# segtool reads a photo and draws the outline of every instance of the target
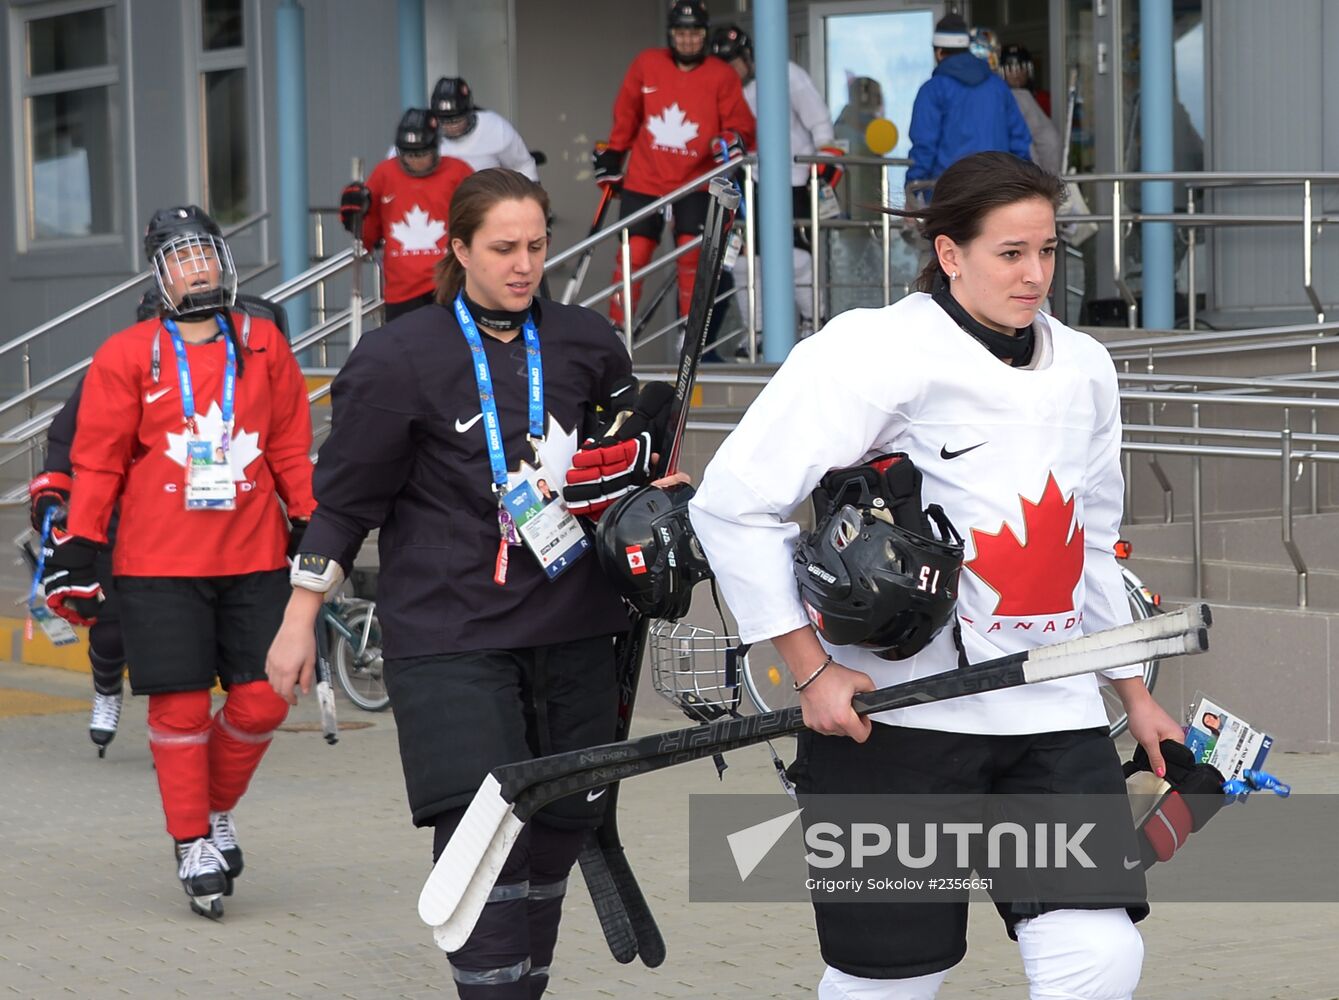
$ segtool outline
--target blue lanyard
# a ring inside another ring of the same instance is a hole
[[[164,319],[163,323],[171,336],[177,362],[183,414],[186,422],[192,433],[196,433],[196,409],[190,372],[183,339],[175,322],[171,319]],[[227,361],[225,369],[221,407],[224,435],[230,435],[234,412],[236,372],[236,349],[225,322],[219,315],[215,314],[215,319],[219,329],[224,335]]]
[[[57,512],[57,508],[53,505],[46,510],[43,520],[38,549],[38,557],[29,595],[28,602],[29,607],[33,606],[37,599],[38,592],[44,573],[47,543],[51,536],[51,527],[54,516]]]
[[[500,496],[508,486],[508,473],[489,365],[476,324],[464,303],[462,295],[458,294],[454,301],[456,317],[472,353],[473,367],[479,397],[495,492]],[[539,338],[533,319],[527,317],[523,326],[529,386],[529,438],[532,446],[544,439],[545,420],[542,365]]]

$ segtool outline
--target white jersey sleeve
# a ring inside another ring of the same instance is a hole
[[[792,62],[789,66],[789,91],[793,114],[805,129],[815,149],[834,143],[834,127],[826,104],[808,74],[799,66]]]
[[[533,181],[538,182],[539,178],[535,161],[521,136],[511,123],[499,116],[500,122],[503,127],[500,131],[497,157],[501,166],[518,171]]]

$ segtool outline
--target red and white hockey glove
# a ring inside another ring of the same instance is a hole
[[[53,613],[75,625],[91,625],[96,621],[99,606],[104,598],[103,591],[94,571],[94,562],[99,546],[86,539],[55,530],[44,546],[44,563],[42,585],[46,595],[46,603]]]
[[[727,130],[713,138],[711,146],[715,160],[719,163],[724,163],[741,158],[747,153],[742,136],[734,130]]]
[[[1226,803],[1223,775],[1209,764],[1197,763],[1191,750],[1179,741],[1163,740],[1160,747],[1166,766],[1166,778],[1158,779],[1152,772],[1147,753],[1142,746],[1136,750],[1134,759],[1124,765],[1128,791],[1134,806],[1145,805],[1137,822],[1144,870],[1155,863],[1168,861],[1186,842],[1191,833],[1200,830]]]
[[[622,410],[609,425],[584,443],[574,456],[572,468],[567,473],[562,497],[571,513],[596,519],[616,500],[650,481],[652,457],[664,439],[674,389],[666,383],[652,382],[642,387],[631,410]]]
[[[39,473],[29,484],[30,506],[30,522],[36,532],[41,532],[47,511],[52,508],[57,508],[51,523],[53,529],[65,527],[72,484],[72,479],[67,473],[56,471]]]
[[[371,191],[363,182],[356,181],[346,185],[342,192],[339,211],[342,226],[352,235],[361,238],[362,224],[371,206]]]
[[[819,165],[819,176],[822,181],[835,190],[843,175],[844,169],[841,165],[832,162]],[[834,146],[824,146],[819,148],[818,152],[824,155],[841,156],[845,155],[844,149]]]

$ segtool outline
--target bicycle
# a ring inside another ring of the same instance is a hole
[[[377,712],[385,710],[389,704],[389,697],[384,684],[381,629],[375,613],[375,601],[341,596],[322,604],[317,621],[317,629],[328,629],[327,635],[333,642],[330,659],[341,687],[355,705],[366,711]]]
[[[740,680],[750,701],[758,712],[763,713],[780,710],[799,703],[799,696],[793,689],[790,678],[779,656],[765,643],[752,649],[739,668]],[[1133,619],[1142,620],[1161,613],[1161,597],[1146,586],[1124,563],[1131,556],[1133,545],[1125,540],[1119,540],[1115,547]],[[1100,688],[1108,718],[1110,736],[1115,739],[1128,729],[1128,719],[1121,702],[1111,685],[1101,684]],[[1151,692],[1157,680],[1159,661],[1151,660],[1142,664],[1144,684]]]

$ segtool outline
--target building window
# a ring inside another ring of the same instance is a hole
[[[204,206],[219,223],[225,224],[242,220],[251,211],[251,122],[244,26],[244,0],[201,0],[200,15],[201,30],[198,55],[200,135]]]
[[[115,4],[100,4],[71,9],[65,4],[61,14],[43,16],[41,7],[19,13],[14,37],[22,54],[15,72],[22,103],[20,150],[23,164],[21,250],[35,243],[92,237],[117,232],[117,124],[120,74],[117,62],[120,48]]]

